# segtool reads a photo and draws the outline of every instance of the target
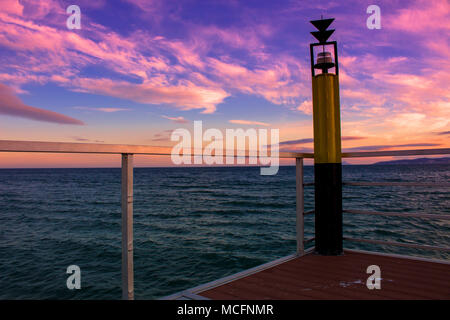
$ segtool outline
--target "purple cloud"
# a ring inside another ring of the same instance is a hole
[[[305,139],[301,139],[284,141],[279,143],[280,146],[287,145],[293,145],[302,144],[311,143],[314,141],[313,138],[307,138]],[[365,139],[364,137],[350,136],[345,136],[340,139],[345,140],[356,140]]]
[[[82,121],[66,116],[62,114],[51,111],[33,107],[25,105],[18,97],[16,97],[12,89],[5,85],[0,83],[0,114],[25,118],[40,121],[42,121],[63,124],[84,125]]]

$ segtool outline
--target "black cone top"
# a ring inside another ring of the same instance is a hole
[[[330,25],[334,20],[334,18],[329,18],[331,19],[325,19],[309,21],[320,31],[325,31]]]
[[[332,19],[325,19],[309,21],[320,31],[311,32],[311,33],[319,42],[320,43],[325,43],[327,40],[335,30],[334,29],[330,30],[326,30],[334,20],[334,18],[330,18]]]
[[[329,30],[319,31],[311,32],[311,34],[320,42],[318,43],[323,43],[327,41],[327,40],[335,30],[333,29]]]

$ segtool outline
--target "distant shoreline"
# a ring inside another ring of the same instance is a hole
[[[444,157],[440,158],[425,158],[407,159],[399,160],[383,161],[377,162],[371,165],[414,165],[414,164],[418,165],[439,164],[450,164],[450,157]]]

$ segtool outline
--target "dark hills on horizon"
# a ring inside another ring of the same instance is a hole
[[[371,165],[401,165],[420,164],[418,165],[425,164],[450,164],[450,157],[442,157],[440,158],[425,158],[407,159],[399,160],[383,161],[374,163]]]

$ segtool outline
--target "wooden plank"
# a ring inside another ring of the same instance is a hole
[[[314,254],[310,254],[290,260],[237,280],[196,293],[213,299],[354,299],[450,299],[450,290],[448,283],[450,272],[450,265],[442,264],[409,258],[401,258],[354,252],[346,250],[343,256],[322,256]],[[380,265],[382,281],[381,290],[369,290],[366,286],[366,281],[369,276],[366,272],[367,266],[373,264]]]
[[[133,259],[133,154],[122,154],[122,188],[121,193],[122,215],[122,298],[126,300],[134,300],[134,282]]]
[[[382,295],[390,298],[406,298],[414,296],[420,298],[432,298],[438,295],[442,294],[442,278],[442,272],[439,277],[434,277],[429,267],[429,263],[422,264],[420,272],[416,272],[416,270],[411,268],[411,261],[392,259],[381,259],[377,256],[353,254],[350,253],[343,259],[331,257],[323,257],[315,256],[306,263],[299,261],[284,264],[276,271],[282,276],[293,279],[296,277],[303,279],[322,281],[326,286],[331,287],[341,282],[353,283],[352,279],[356,279],[360,280],[359,286],[367,293],[368,291],[365,283],[367,278],[366,269],[369,265],[378,265],[381,270],[383,282],[382,287],[389,289],[381,292]],[[381,291],[369,291],[377,295]],[[336,266],[331,271],[330,273],[330,265]],[[358,290],[359,288],[355,286],[352,290]],[[446,272],[450,275],[450,267]],[[298,274],[298,270],[302,270],[301,275]]]
[[[345,249],[345,252],[360,253],[368,255],[380,256],[385,257],[402,259],[406,259],[412,261],[419,261],[430,262],[433,266],[446,265],[450,265],[450,259],[449,261],[437,259],[428,258],[398,254],[392,253],[380,252],[363,250],[353,249]]]
[[[274,266],[296,258],[297,257],[296,253],[288,256],[280,258],[275,260],[255,267],[247,270],[242,271],[232,275],[200,285],[189,290],[191,292],[198,294],[198,292],[213,288],[217,286],[220,286],[226,283],[231,282],[236,280],[261,271]],[[169,299],[174,295],[170,295],[162,299]]]

